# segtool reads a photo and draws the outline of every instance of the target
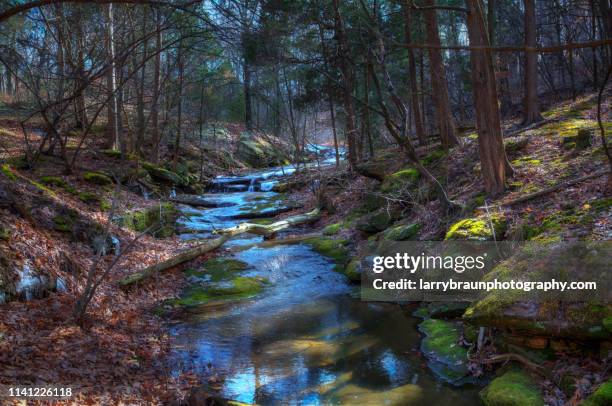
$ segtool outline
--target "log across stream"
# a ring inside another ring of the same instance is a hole
[[[192,309],[172,326],[174,373],[195,369],[205,378],[215,375],[223,378],[206,390],[217,390],[220,396],[247,403],[268,404],[368,404],[412,405],[435,404],[472,405],[478,403],[477,388],[451,386],[437,380],[419,353],[421,338],[416,326],[419,321],[395,304],[361,302],[358,298],[358,288],[349,284],[343,275],[333,271],[334,263],[303,244],[282,245],[254,244],[263,240],[261,235],[245,233],[227,240],[223,246],[231,248],[228,257],[246,264],[241,276],[263,278],[268,282],[258,295],[246,299]],[[249,229],[262,231],[250,226],[238,226],[246,220],[233,219],[231,215],[256,202],[263,208],[270,201],[278,201],[278,195],[271,192],[249,192],[241,191],[202,196],[208,201],[234,204],[211,208],[183,207],[190,217],[185,221],[183,239],[210,237],[214,230],[227,229],[220,238]],[[292,232],[311,233],[315,230],[304,224],[288,228]]]

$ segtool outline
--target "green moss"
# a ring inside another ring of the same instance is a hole
[[[60,177],[56,176],[44,176],[40,178],[40,182],[45,185],[66,188],[68,185],[66,181]]]
[[[180,213],[172,203],[162,203],[145,210],[135,211],[125,214],[121,220],[121,224],[135,231],[140,232],[149,231],[147,232],[159,238],[171,237],[175,231],[176,222]]]
[[[530,166],[538,166],[542,164],[541,160],[531,157],[532,156],[529,156],[525,157],[519,158],[512,161],[512,165],[519,168]]]
[[[6,164],[2,164],[1,168],[1,172],[10,180],[12,181],[16,181],[17,180],[17,176],[16,175],[13,171],[9,164],[5,163]]]
[[[384,238],[388,240],[397,241],[402,241],[409,240],[417,235],[421,227],[417,222],[413,224],[403,225],[397,226],[387,229],[384,233]]]
[[[99,203],[101,200],[100,196],[92,192],[80,192],[77,196],[80,200],[86,203],[90,203],[94,202]]]
[[[180,298],[170,301],[170,304],[185,307],[191,307],[203,305],[212,302],[223,302],[239,300],[255,296],[261,292],[264,287],[269,282],[265,279],[260,277],[252,277],[236,276],[228,282],[216,283],[210,284],[206,286],[194,286],[189,288],[182,294]]]
[[[6,227],[4,225],[0,225],[0,240],[6,241],[10,239],[10,230]]]
[[[421,161],[423,165],[427,166],[433,163],[438,161],[443,158],[447,155],[445,150],[439,149],[431,152],[426,155]]]
[[[336,265],[334,270],[342,273],[344,271],[349,259],[349,251],[347,247],[348,243],[348,240],[340,239],[335,239],[324,237],[311,237],[304,240],[303,242],[311,246],[314,251],[333,260]]]
[[[480,241],[493,240],[493,230],[495,235],[495,240],[502,240],[506,227],[506,218],[499,216],[494,216],[489,219],[485,218],[471,218],[460,220],[451,226],[445,236],[445,240],[473,240]],[[492,223],[493,228],[490,227]]]
[[[175,185],[179,185],[183,184],[182,178],[176,173],[164,168],[155,165],[151,163],[146,162],[141,165],[149,174],[153,179],[163,182],[168,183]]]
[[[256,219],[249,219],[248,222],[250,223],[264,225],[268,225],[273,223],[277,221],[276,219],[270,218],[260,218]]]
[[[227,279],[239,272],[245,270],[249,267],[247,263],[232,258],[216,257],[217,258],[210,259],[203,263],[202,267],[198,270],[186,270],[185,273],[198,277],[207,277],[216,282]]]
[[[486,406],[544,406],[544,401],[542,395],[531,377],[522,371],[516,370],[512,370],[505,373],[491,382],[480,394],[481,398]]]
[[[342,273],[352,282],[361,282],[361,269],[360,271],[361,266],[360,259],[354,258],[343,268]]]
[[[437,358],[442,358],[446,361],[453,363],[465,362],[467,355],[467,349],[459,345],[460,335],[460,331],[458,327],[451,323],[443,320],[433,319],[426,319],[419,326],[420,331],[424,333],[426,337],[423,341],[423,349],[428,352],[433,352]]]
[[[587,398],[580,406],[604,406],[612,404],[612,379],[599,386],[596,391]]]
[[[386,177],[381,187],[381,191],[384,193],[396,193],[400,191],[408,185],[416,182],[420,176],[417,170],[413,168],[408,168],[394,173]]]
[[[421,344],[421,349],[426,356],[430,361],[430,366],[436,375],[444,380],[452,382],[459,380],[468,374],[467,363],[467,349],[461,346],[459,343],[461,336],[460,330],[458,326],[452,323],[446,321],[434,319],[425,319],[419,326],[419,330],[426,335]]]
[[[112,179],[108,176],[102,173],[96,172],[87,172],[83,175],[83,179],[88,182],[99,185],[108,185],[112,184]]]
[[[342,223],[333,223],[335,224],[330,224],[325,227],[322,231],[323,235],[330,236],[338,234],[342,227]]]
[[[399,213],[393,210],[381,209],[376,212],[369,214],[360,219],[358,223],[354,226],[358,230],[367,233],[376,233],[387,229],[395,220],[399,218]]]
[[[54,228],[56,231],[65,232],[72,232],[74,225],[74,220],[72,217],[64,215],[58,215],[54,217],[53,216],[52,220],[54,224]]]

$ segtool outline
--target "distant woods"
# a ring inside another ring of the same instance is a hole
[[[501,119],[517,117],[526,126],[542,120],[541,109],[550,103],[601,88],[612,59],[612,6],[608,0],[512,0],[506,1],[456,0],[224,0],[202,1],[44,1],[0,2],[0,96],[5,102],[23,106],[28,113],[18,119],[25,125],[28,160],[33,166],[41,153],[60,156],[67,172],[73,171],[81,150],[95,144],[154,161],[165,160],[175,167],[185,140],[202,140],[199,146],[215,147],[217,131],[210,132],[212,122],[241,122],[246,132],[259,131],[286,138],[299,156],[309,142],[325,141],[346,147],[349,166],[359,172],[359,165],[382,148],[396,143],[414,167],[435,185],[443,205],[450,205],[443,188],[419,161],[418,146],[439,143],[446,151],[461,143],[461,128],[477,127],[482,176],[488,194],[501,193],[512,170],[503,148]],[[31,119],[43,125],[42,142],[29,143],[28,127]]]

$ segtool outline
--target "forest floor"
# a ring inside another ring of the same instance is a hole
[[[165,357],[171,347],[165,320],[156,315],[155,308],[163,300],[177,296],[185,283],[178,267],[128,291],[120,289],[116,282],[136,270],[158,262],[191,245],[175,236],[160,238],[139,233],[108,220],[116,213],[143,209],[159,203],[154,199],[145,200],[137,190],[100,185],[84,179],[84,173],[112,170],[118,161],[94,147],[85,151],[74,174],[65,176],[60,160],[44,155],[35,169],[19,168],[19,159],[23,154],[23,133],[16,120],[0,116],[1,159],[5,162],[0,179],[0,187],[45,196],[91,222],[103,225],[121,241],[123,251],[132,240],[134,244],[121,255],[108,278],[103,280],[81,328],[75,325],[72,315],[75,299],[84,286],[86,273],[95,259],[91,246],[52,223],[44,226],[23,217],[7,204],[0,204],[0,221],[3,235],[0,246],[3,263],[27,264],[41,272],[63,280],[65,288],[48,294],[42,299],[0,303],[0,384],[50,384],[78,387],[72,404],[163,403],[182,398],[190,388],[201,383],[196,375],[172,376]],[[336,213],[327,215],[316,227],[338,224],[339,236],[355,238],[358,252],[365,244],[369,236],[354,227],[356,218],[368,213],[363,205],[374,195],[376,208],[394,205],[402,209],[400,224],[420,224],[419,239],[442,240],[449,226],[460,217],[478,216],[489,210],[501,212],[510,220],[507,235],[526,232],[525,226],[540,227],[551,216],[570,209],[589,210],[594,202],[611,196],[608,176],[596,177],[522,203],[505,206],[512,199],[542,190],[563,181],[594,173],[607,167],[597,130],[590,146],[582,149],[563,137],[574,137],[579,129],[596,129],[594,96],[590,95],[571,103],[560,104],[544,114],[547,123],[507,138],[508,153],[516,171],[507,193],[494,199],[486,199],[480,178],[476,134],[464,134],[463,145],[454,149],[450,156],[436,150],[424,154],[427,165],[444,182],[450,197],[464,205],[463,213],[445,215],[426,184],[393,185],[380,196],[377,181],[361,177],[350,177],[331,167],[321,175],[329,180],[328,197]],[[592,238],[606,241],[612,238],[612,208],[596,211],[586,221],[562,223],[553,233],[564,238]],[[373,167],[381,163],[387,176],[406,168],[397,149],[386,149],[371,160]],[[316,204],[312,193],[305,188],[292,193],[301,195],[307,206]],[[16,277],[4,269],[5,275],[0,275],[0,287]],[[608,133],[612,127],[608,111],[603,111]],[[102,257],[103,266],[109,267],[115,256]],[[508,122],[506,131],[516,131],[517,122]]]

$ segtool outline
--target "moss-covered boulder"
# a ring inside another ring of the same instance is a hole
[[[463,219],[453,224],[446,233],[445,240],[466,240],[477,241],[500,240],[502,239],[505,232],[507,223],[505,217],[499,216],[493,216],[489,218],[483,217]]]
[[[109,185],[113,183],[111,178],[107,175],[99,172],[85,172],[83,176],[83,179],[88,182],[98,185],[103,185],[101,186]]]
[[[390,175],[386,177],[381,187],[381,191],[384,193],[401,193],[404,189],[409,187],[415,184],[419,177],[419,173],[416,169],[412,168],[406,168]]]
[[[439,378],[447,382],[457,384],[468,375],[467,360],[467,349],[460,345],[461,331],[459,325],[447,321],[434,319],[426,319],[419,325],[419,329],[425,336],[421,344],[421,349],[423,353],[428,359],[428,365]]]
[[[265,167],[282,162],[286,158],[283,154],[276,150],[270,142],[259,137],[258,137],[244,133],[246,134],[242,134],[237,144],[236,155],[241,161],[252,167],[257,168]]]
[[[144,232],[144,231],[159,238],[171,237],[175,233],[176,227],[176,222],[180,215],[179,211],[172,203],[162,203],[147,209],[129,212],[122,217],[120,222],[124,226],[138,232]]]
[[[603,406],[612,405],[612,378],[599,386],[585,401],[580,404],[580,406]]]
[[[201,285],[194,285],[186,289],[178,299],[171,300],[169,304],[176,306],[190,308],[215,303],[234,301],[245,299],[255,296],[260,293],[265,286],[269,283],[265,278],[257,277],[235,276],[235,277]]]
[[[182,178],[176,173],[162,167],[155,165],[151,163],[146,162],[142,164],[143,169],[144,169],[148,172],[152,179],[168,184],[173,185],[181,185],[183,182]]]
[[[544,406],[544,402],[543,397],[539,389],[534,383],[534,379],[521,370],[510,370],[493,380],[486,388],[481,391],[480,395],[483,402],[486,406]]]
[[[395,241],[404,241],[413,239],[418,233],[421,227],[417,222],[412,224],[402,225],[395,226],[388,229],[384,232],[383,237],[388,240]]]
[[[349,280],[350,282],[357,283],[361,281],[361,276],[363,271],[362,267],[361,258],[353,258],[346,266],[342,272]]]
[[[355,228],[360,231],[371,234],[380,232],[385,230],[400,218],[400,213],[395,210],[388,210],[383,208],[373,213],[367,215],[363,217],[356,223]]]
[[[529,291],[515,289],[484,292],[466,310],[462,318],[467,322],[479,326],[490,326],[524,335],[575,340],[605,340],[611,338],[607,325],[612,314],[612,305],[606,303],[604,299],[598,298],[595,293],[586,295],[577,291],[574,297],[568,296],[573,292],[566,292],[563,302],[556,294],[533,289]],[[527,243],[505,260],[499,263],[488,273],[484,276],[483,281],[549,281],[554,280],[558,283],[568,283],[579,280],[584,281],[596,281],[599,285],[608,279],[609,260],[610,256],[609,246],[600,242],[554,243]]]
[[[208,260],[203,263],[202,266],[197,269],[187,269],[184,271],[186,275],[200,279],[218,282],[229,279],[236,276],[236,274],[249,268],[247,263],[233,258],[217,257]]]

